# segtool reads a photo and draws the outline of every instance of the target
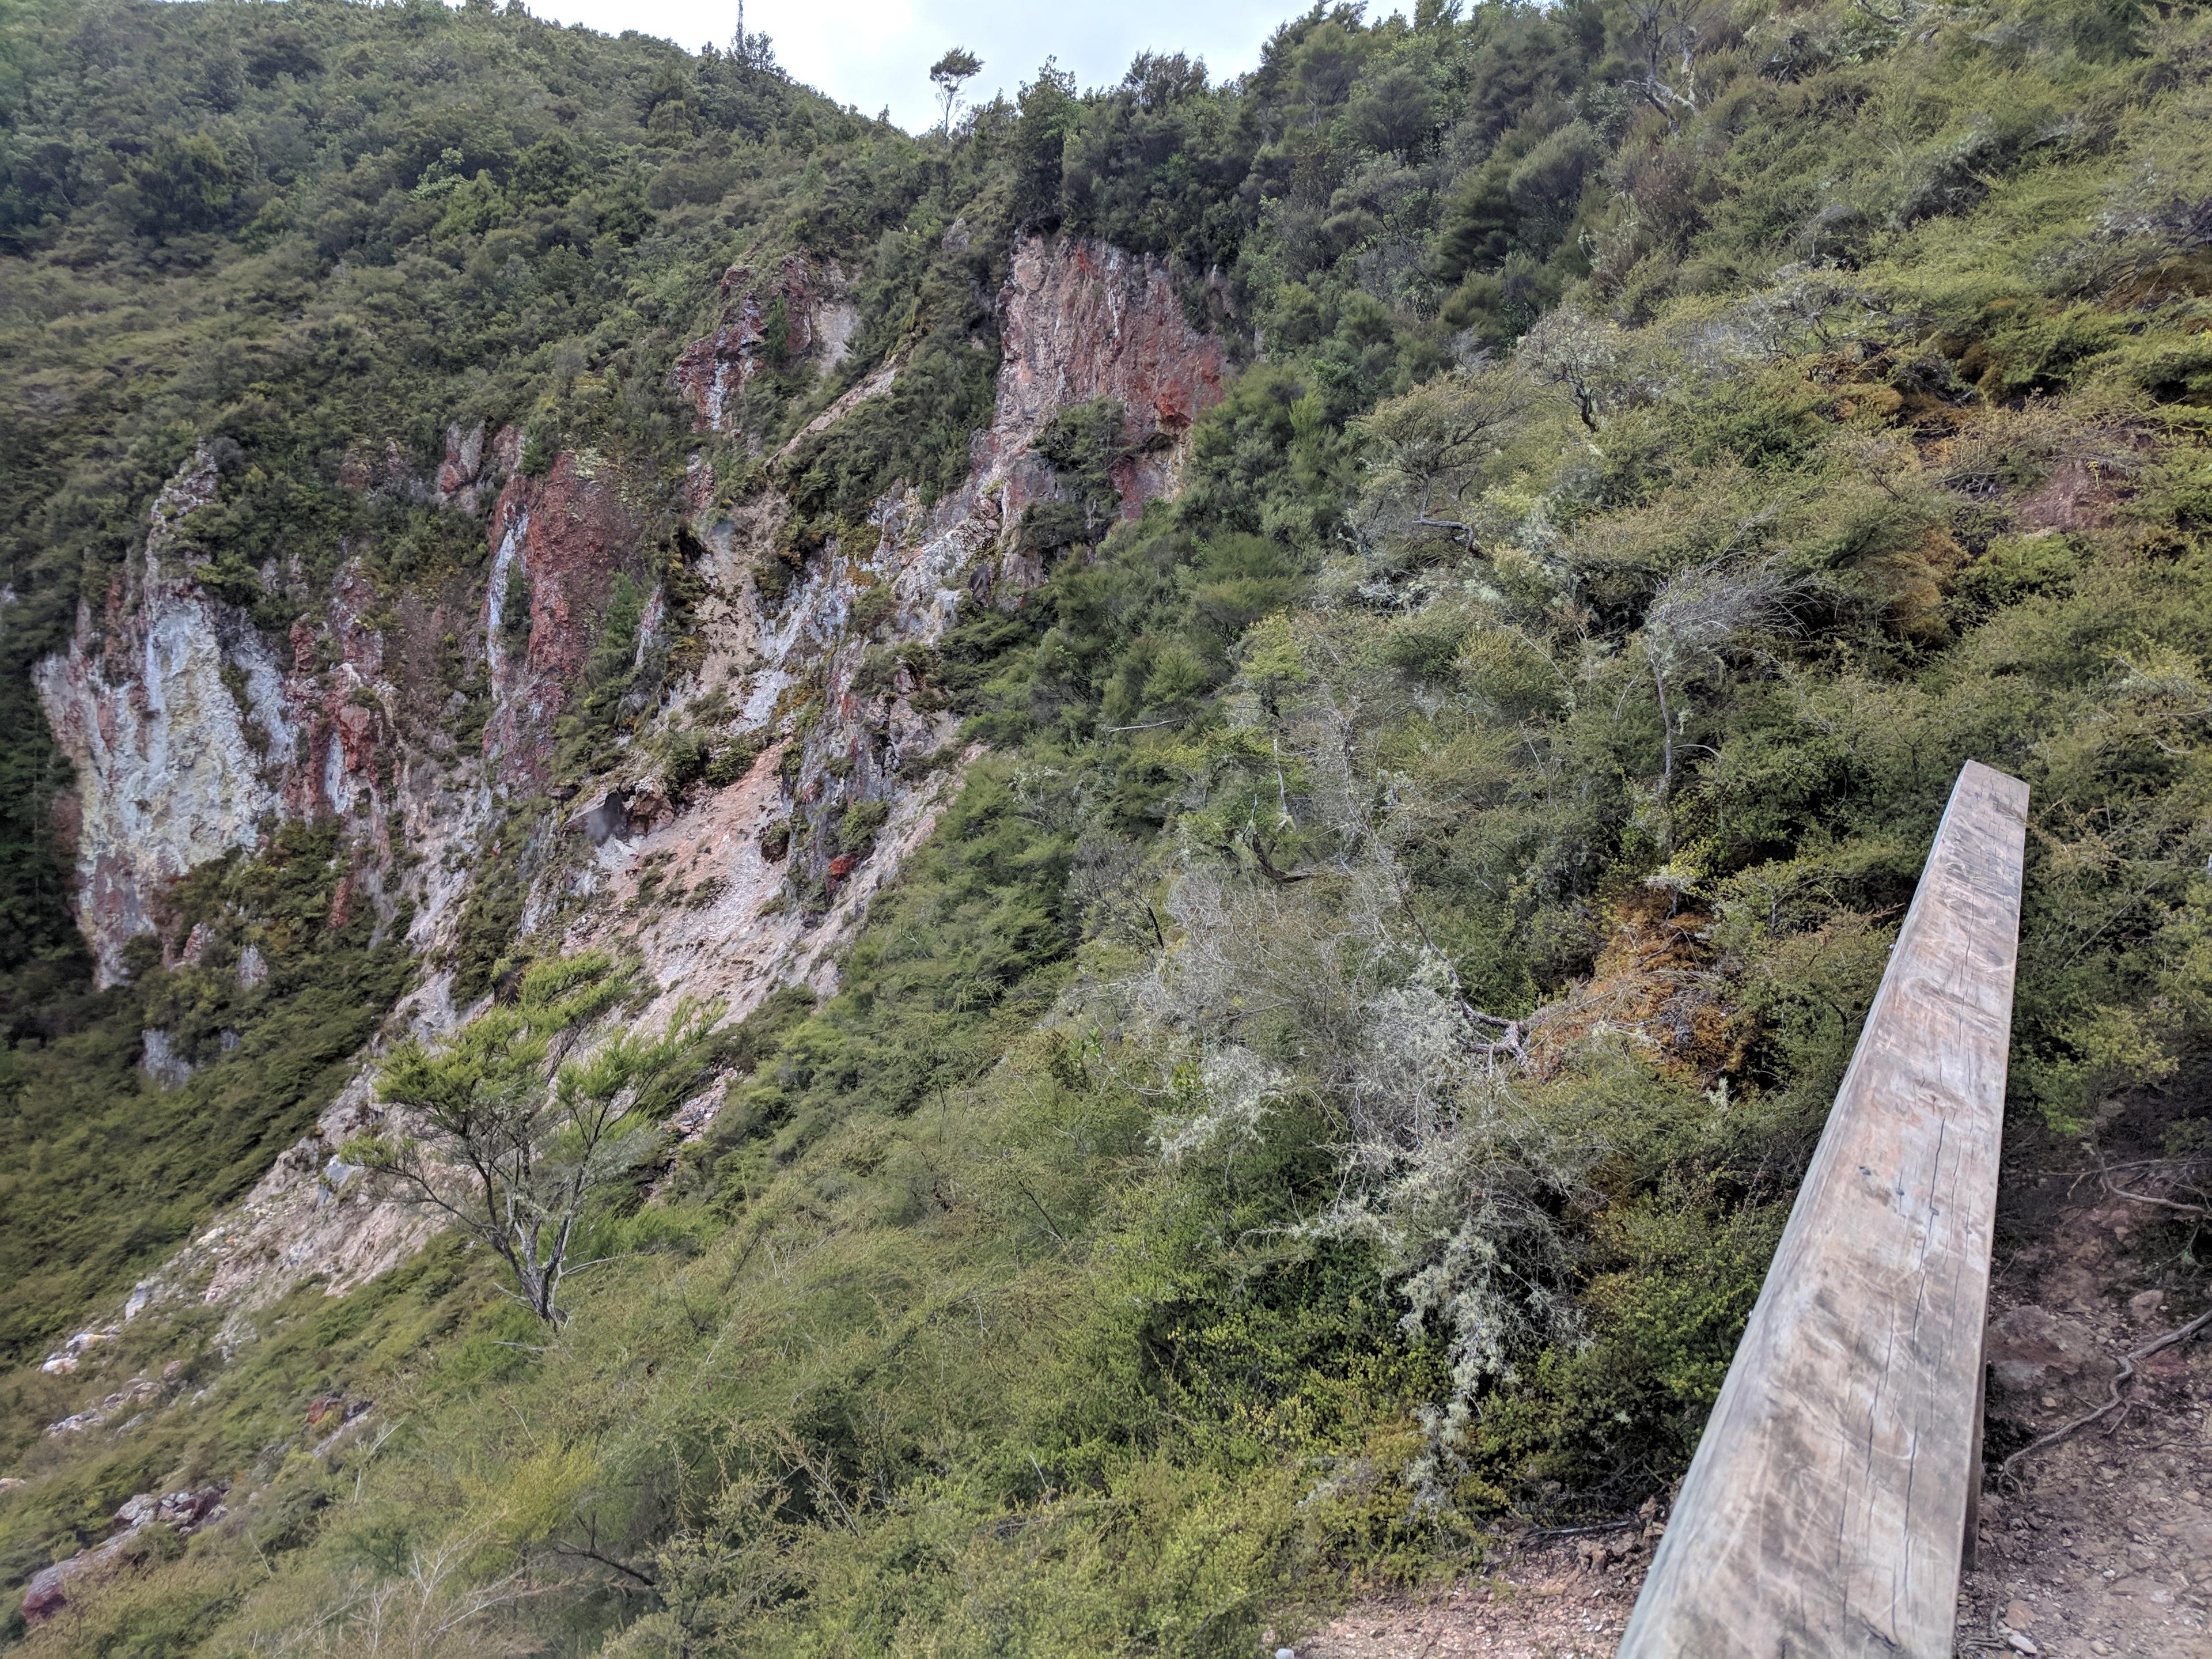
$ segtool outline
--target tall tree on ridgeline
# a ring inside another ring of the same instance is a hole
[[[943,131],[949,138],[951,118],[960,86],[981,71],[982,62],[965,47],[956,46],[948,51],[930,70],[929,77],[935,87],[943,106]]]

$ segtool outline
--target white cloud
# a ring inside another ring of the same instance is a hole
[[[747,0],[746,27],[772,36],[777,59],[793,77],[871,116],[887,106],[899,125],[918,131],[938,118],[927,68],[952,45],[965,46],[984,61],[984,69],[967,89],[969,100],[981,102],[1000,90],[1011,94],[1051,55],[1085,88],[1117,83],[1135,54],[1147,49],[1204,58],[1216,81],[1254,68],[1264,41],[1285,19],[1304,10],[1292,0],[1217,0],[1196,5],[1164,0],[1040,4],[1032,0]],[[735,28],[736,0],[526,0],[536,16],[611,32],[632,29],[666,38],[695,51],[708,42],[726,46]],[[1405,8],[1377,4],[1376,15]]]

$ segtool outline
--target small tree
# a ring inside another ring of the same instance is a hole
[[[1675,708],[1668,693],[1719,675],[1729,652],[1741,648],[1755,635],[1794,632],[1791,608],[1800,589],[1769,564],[1731,564],[1723,560],[1678,572],[1660,586],[1646,614],[1639,638],[1655,688],[1662,726],[1662,769],[1657,799],[1663,804],[1670,794],[1676,770],[1676,742],[1685,712]]]
[[[1334,19],[1321,23],[1308,33],[1292,60],[1297,88],[1310,104],[1310,125],[1318,128],[1323,109],[1333,107],[1346,97],[1358,76],[1362,62],[1359,44]]]
[[[1571,399],[1581,423],[1591,433],[1598,431],[1598,416],[1626,396],[1625,343],[1618,325],[1590,316],[1570,306],[1561,306],[1544,314],[1516,345],[1515,362],[1538,384],[1559,388]]]
[[[496,1006],[435,1049],[410,1040],[389,1058],[380,1079],[380,1097],[395,1110],[386,1129],[349,1143],[342,1155],[412,1200],[440,1212],[497,1254],[515,1279],[514,1297],[549,1323],[563,1321],[557,1297],[562,1279],[597,1263],[570,1260],[579,1230],[600,1193],[650,1163],[664,1142],[659,1121],[638,1108],[711,1020],[708,1012],[684,1006],[658,1039],[624,1030],[573,1059],[587,1030],[623,998],[629,983],[603,953],[541,963],[525,973],[514,1003]]]
[[[944,109],[943,124],[945,133],[949,137],[951,118],[960,86],[980,72],[982,62],[964,47],[956,46],[946,52],[929,70],[929,78],[936,88]]]
[[[1478,550],[1476,528],[1466,520],[1468,497],[1479,492],[1534,402],[1529,380],[1512,368],[1492,368],[1441,375],[1400,398],[1383,403],[1358,425],[1376,447],[1376,486],[1381,492],[1411,497],[1413,528],[1447,532],[1471,552]]]
[[[1402,63],[1362,84],[1348,111],[1353,129],[1361,142],[1377,151],[1389,152],[1404,162],[1427,141],[1437,125],[1436,100],[1425,76]]]

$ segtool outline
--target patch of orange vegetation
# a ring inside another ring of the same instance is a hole
[[[1929,526],[1911,546],[1867,560],[1861,566],[1886,592],[1890,603],[1891,627],[1901,637],[1926,644],[1939,641],[1948,630],[1942,611],[1944,586],[1970,561],[1949,532],[1939,526]]]
[[[1601,1029],[1626,1032],[1650,1045],[1658,1063],[1708,1083],[1739,1059],[1743,1041],[1737,1018],[1720,1000],[1705,931],[1711,918],[1698,911],[1674,908],[1665,891],[1638,888],[1617,898],[1607,908],[1610,934],[1594,962],[1592,975],[1531,1018],[1527,1039],[1530,1063],[1540,1076],[1556,1075],[1571,1049]]]

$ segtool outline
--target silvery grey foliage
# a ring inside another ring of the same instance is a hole
[[[2190,106],[2167,111],[2155,130],[2132,133],[2138,157],[2133,167],[2112,187],[2111,204],[2098,216],[2098,232],[2114,240],[2139,240],[2173,252],[2185,252],[2212,243],[2212,201],[2201,191],[2206,142],[2203,124],[2212,115],[2212,99],[2201,93],[2187,101]]]
[[[2118,138],[2133,161],[2106,186],[2106,204],[2084,234],[2066,240],[2037,262],[2047,276],[2067,282],[2083,292],[2101,290],[2161,261],[2212,245],[2212,201],[2201,185],[2212,155],[2212,94],[2200,89],[2154,110],[2135,110],[2121,121]]]
[[[1676,573],[1662,585],[1646,614],[1640,638],[1658,698],[1662,724],[1662,773],[1658,796],[1662,802],[1670,790],[1675,769],[1679,714],[1668,694],[1718,674],[1729,653],[1743,648],[1761,635],[1789,631],[1795,626],[1790,610],[1800,587],[1770,562],[1748,564],[1720,560]]]
[[[1231,1157],[1238,1146],[1258,1140],[1268,1110],[1300,1087],[1291,1074],[1247,1048],[1231,1043],[1207,1053],[1199,1069],[1191,1110],[1164,1113],[1155,1125],[1155,1139],[1163,1159],[1171,1164],[1195,1157],[1218,1152]]]
[[[1869,335],[1893,331],[1899,320],[1893,302],[1859,274],[1829,266],[1793,264],[1777,271],[1767,287],[1749,296],[1735,312],[1747,343],[1757,356],[1770,358],[1804,349],[1808,343],[1825,350],[1853,343]]]
[[[1370,1034],[1355,1063],[1353,1136],[1338,1151],[1346,1176],[1342,1196],[1310,1225],[1315,1236],[1367,1238],[1400,1270],[1407,1309],[1400,1322],[1409,1337],[1429,1332],[1443,1339],[1452,1369],[1449,1395],[1422,1412],[1426,1445],[1407,1474],[1423,1508],[1445,1504],[1480,1391],[1490,1379],[1511,1376],[1514,1354],[1538,1344],[1574,1340],[1582,1329],[1565,1286],[1571,1260],[1547,1200],[1577,1186],[1595,1151],[1562,1135],[1556,1122],[1528,1104],[1517,1071],[1471,1048],[1464,1016],[1442,988],[1442,962],[1431,957],[1408,982],[1371,998]]]
[[[1281,792],[1274,810],[1336,851],[1291,878],[1256,877],[1200,848],[1185,848],[1164,905],[1171,944],[1145,972],[1107,992],[1115,1021],[1158,1069],[1155,1088],[1170,1103],[1155,1121],[1154,1141],[1164,1160],[1233,1159],[1285,1103],[1301,1096],[1317,1103],[1333,1129],[1338,1194],[1304,1225],[1310,1237],[1365,1239],[1395,1270],[1407,1335],[1435,1334],[1450,1356],[1451,1388],[1425,1414],[1428,1446],[1411,1471],[1419,1504],[1448,1503],[1462,1437],[1486,1383],[1510,1374],[1516,1354],[1581,1333],[1567,1289],[1570,1252],[1553,1216],[1601,1152],[1584,1131],[1566,1132],[1540,1105],[1513,1048],[1468,1004],[1449,962],[1430,940],[1388,835],[1395,814],[1407,805],[1393,782],[1377,791],[1364,744],[1398,704],[1348,666],[1325,665],[1318,683],[1276,706],[1272,741],[1302,782]]]
[[[1515,362],[1537,384],[1558,388],[1568,397],[1585,428],[1595,433],[1601,416],[1630,399],[1626,337],[1616,324],[1594,318],[1572,305],[1562,305],[1541,316],[1515,347]]]

